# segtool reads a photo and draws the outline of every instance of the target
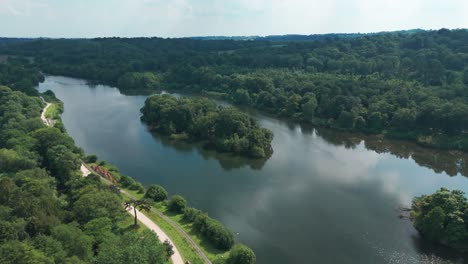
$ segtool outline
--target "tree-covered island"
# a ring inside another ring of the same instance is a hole
[[[432,195],[425,195],[415,198],[412,205],[411,218],[416,229],[427,239],[436,243],[441,244],[460,251],[468,251],[468,203],[464,193],[458,190],[449,191],[448,189],[442,188]]]
[[[272,132],[265,128],[261,128],[253,118],[233,107],[226,107],[218,106],[213,102],[205,98],[176,98],[169,95],[156,95],[150,97],[146,100],[145,104],[141,111],[143,115],[141,119],[148,124],[151,130],[170,136],[175,139],[187,139],[195,141],[202,141],[206,142],[207,146],[212,147],[219,151],[249,156],[255,158],[264,158],[269,156],[272,152],[271,142],[273,138]]]

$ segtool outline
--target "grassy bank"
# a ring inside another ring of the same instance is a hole
[[[59,119],[60,116],[63,111],[63,107],[62,104],[58,103],[52,103],[48,108],[46,112],[45,111],[45,116],[46,118],[54,120]]]

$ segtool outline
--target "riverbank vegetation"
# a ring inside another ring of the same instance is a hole
[[[429,240],[464,252],[468,251],[468,204],[467,199],[462,191],[454,190],[452,191],[442,188],[432,195],[425,195],[415,198],[412,205],[411,217],[415,227],[423,236]]]
[[[167,95],[155,95],[147,99],[144,106],[141,110],[143,115],[142,120],[146,122],[152,130],[168,135],[172,138],[177,140],[188,139],[195,141],[201,140],[206,142],[206,146],[213,147],[219,151],[245,155],[256,158],[264,158],[270,156],[272,152],[271,142],[273,138],[272,132],[266,129],[260,127],[254,119],[248,115],[232,107],[226,107],[218,106],[213,102],[204,98],[197,98],[193,99],[185,98],[177,98]]]
[[[127,187],[122,187],[122,179],[130,178],[133,183],[137,182],[128,176],[121,174],[117,167],[101,161],[90,165],[94,166],[99,164],[116,179],[119,179],[119,186],[128,194],[127,199],[139,200],[146,199],[152,207],[160,213],[153,210],[143,212],[170,236],[176,245],[183,257],[193,263],[204,263],[203,260],[182,234],[170,223],[165,218],[169,218],[177,227],[182,229],[185,233],[190,235],[190,237],[213,263],[220,264],[226,263],[251,264],[255,263],[255,254],[251,249],[244,245],[239,245],[235,240],[234,233],[220,222],[210,217],[205,213],[200,210],[190,207],[186,199],[179,195],[168,196],[168,192],[162,187],[157,185],[151,185],[143,192],[131,188],[132,184],[127,185]],[[235,259],[247,260],[245,262],[236,262]],[[242,256],[248,254],[247,258]]]
[[[128,263],[136,259],[141,263],[167,263],[167,258],[164,246],[151,231],[129,228],[131,219],[123,209],[121,196],[97,177],[91,176],[84,178],[79,173],[79,158],[83,156],[83,151],[75,146],[73,141],[65,132],[53,127],[45,127],[40,118],[40,114],[45,104],[37,97],[33,97],[1,85],[0,90],[0,253],[0,263]],[[144,249],[135,254],[134,247]]]
[[[82,78],[117,86],[125,93],[134,93],[138,91],[156,91],[162,88],[212,95],[243,105],[249,105],[274,114],[321,126],[379,134],[397,138],[413,140],[425,146],[463,150],[468,150],[467,120],[468,114],[468,30],[442,30],[435,31],[392,32],[375,34],[331,35],[313,38],[269,38],[252,41],[139,38],[132,39],[110,38],[79,40],[40,40],[10,44],[1,48],[0,53],[34,57],[35,66],[48,73]]]

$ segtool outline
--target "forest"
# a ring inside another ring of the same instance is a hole
[[[0,53],[34,59],[34,66],[46,73],[87,79],[93,82],[118,86],[124,94],[146,93],[163,89],[188,91],[221,98],[240,105],[247,105],[280,116],[320,126],[385,135],[390,137],[413,140],[424,146],[463,150],[468,150],[468,66],[468,30],[440,30],[432,31],[410,31],[348,35],[333,34],[320,37],[296,38],[289,36],[248,40],[215,39],[109,38],[87,39],[45,39],[13,43],[0,48]]]
[[[27,86],[28,81],[36,80],[37,74],[29,75],[25,71],[23,80],[8,79],[2,70],[2,83],[12,84],[18,91],[13,90],[6,86],[0,86],[0,263],[126,263],[137,258],[142,263],[166,263],[168,259],[165,247],[152,232],[147,230],[135,231],[127,228],[128,217],[122,206],[122,197],[97,177],[91,176],[83,179],[79,173],[79,158],[84,156],[83,151],[75,146],[73,140],[63,131],[54,127],[45,127],[39,116],[44,106],[39,97],[29,96],[22,92],[30,90],[33,86]],[[22,71],[14,67],[8,71],[18,73]],[[135,255],[135,248],[140,249]]]
[[[59,119],[53,127],[46,127],[40,118],[44,104],[35,88],[43,77],[30,62],[14,60],[10,63],[0,64],[0,125],[0,263],[97,263],[101,264],[152,263],[170,263],[169,258],[173,252],[168,244],[159,242],[157,235],[148,229],[135,226],[134,221],[124,210],[124,198],[117,186],[105,184],[97,175],[92,174],[87,177],[82,177],[79,170],[82,159],[92,163],[98,161],[95,155],[86,156],[81,148],[77,147]],[[233,248],[227,260],[233,263],[255,263],[255,254],[246,245],[235,244],[232,232],[219,222],[204,215],[206,221],[204,234],[209,243],[220,247],[225,251]],[[140,183],[127,176],[119,178],[118,186],[143,193],[145,189]],[[40,95],[50,100],[59,102],[50,90]],[[246,254],[251,262],[235,261]],[[154,199],[151,195],[151,188],[147,189],[145,198]],[[225,240],[219,241],[224,236]]]
[[[256,121],[248,115],[233,107],[228,107],[218,106],[213,102],[205,98],[196,98],[192,99],[186,98],[175,98],[169,95],[154,95],[147,99],[144,106],[141,110],[142,114],[142,120],[146,122],[152,130],[171,136],[174,139],[189,139],[195,141],[205,141],[207,147],[213,147],[219,151],[246,155],[255,158],[264,158],[270,156],[273,152],[271,144],[273,137],[272,132],[264,128],[260,128]]]

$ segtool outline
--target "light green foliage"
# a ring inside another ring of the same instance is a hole
[[[4,149],[0,149],[0,172],[13,172],[21,170],[29,169],[33,168],[36,164],[35,161],[28,159],[27,157],[21,156],[15,151],[13,150]]]
[[[159,241],[156,234],[148,230],[146,230],[141,233],[129,232],[119,238],[106,241],[102,244],[96,259],[96,263],[105,264],[118,264],[139,263],[143,264],[164,263],[166,262],[166,253],[165,248]]]
[[[463,250],[468,250],[468,202],[463,192],[456,190],[452,191],[442,188],[432,195],[424,195],[414,199],[412,207],[412,217],[415,227],[420,231],[422,235],[432,241],[444,244],[453,248]]]
[[[48,257],[42,252],[36,249],[24,242],[16,241],[10,241],[0,245],[0,263],[5,264],[16,264],[20,263],[29,264],[53,264],[54,260],[52,258]]]
[[[102,217],[108,217],[114,220],[118,217],[123,214],[122,210],[121,198],[116,194],[110,191],[105,191],[103,190],[99,191],[93,188],[89,188],[85,193],[81,194],[77,200],[73,205],[73,210],[75,214],[76,219],[81,223],[85,223],[94,219]]]
[[[55,227],[52,231],[52,237],[58,241],[62,244],[65,251],[69,257],[73,256],[77,256],[80,260],[89,261],[93,257],[92,248],[93,239],[87,235],[79,228],[77,224],[70,223],[72,224],[63,224]]]

